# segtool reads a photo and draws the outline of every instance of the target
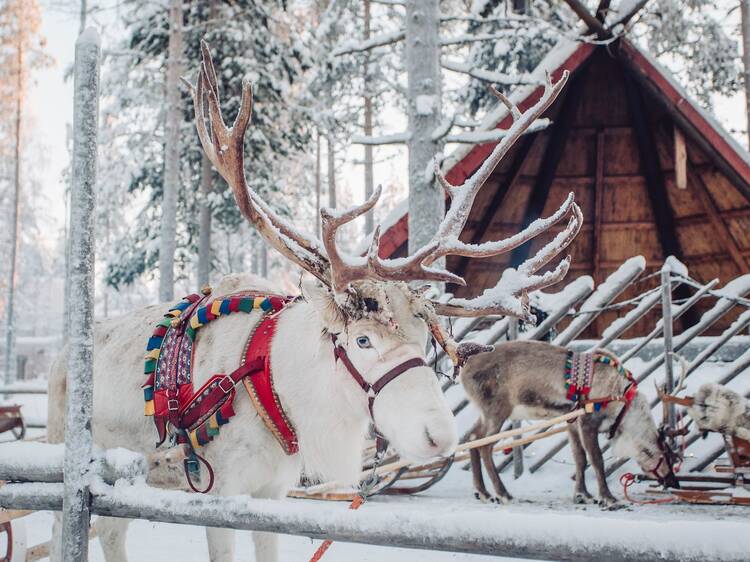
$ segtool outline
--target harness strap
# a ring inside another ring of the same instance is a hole
[[[637,392],[637,385],[635,382],[631,382],[626,388],[623,394],[623,401],[624,403],[613,424],[610,428],[608,435],[609,439],[612,439],[621,425],[625,415],[629,409],[632,402]]]
[[[209,480],[205,489],[201,490],[196,487],[193,482],[190,474],[191,470],[189,464],[192,458],[185,458],[183,461],[184,472],[189,486],[193,492],[203,494],[207,493],[212,489],[215,479],[213,470],[209,462],[205,458],[198,454],[193,449],[192,456],[193,456],[206,467]]]
[[[337,360],[341,360],[344,365],[351,376],[368,396],[368,408],[371,418],[374,424],[373,406],[375,399],[385,386],[405,372],[413,368],[427,365],[422,358],[416,357],[407,360],[395,366],[372,384],[367,382],[356,367],[349,358],[346,349],[338,343],[336,334],[331,334],[331,338],[334,348],[334,355]]]

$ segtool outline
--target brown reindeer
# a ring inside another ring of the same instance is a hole
[[[645,472],[654,475],[663,486],[678,487],[672,468],[673,462],[672,453],[651,417],[647,399],[630,386],[632,382],[617,368],[617,359],[606,351],[596,351],[603,362],[594,362],[589,401],[609,397],[609,404],[579,418],[567,428],[576,466],[574,503],[589,503],[594,500],[585,487],[585,472],[587,455],[597,477],[601,505],[610,509],[618,503],[607,484],[602,453],[598,441],[598,433],[610,431],[617,455],[633,457]],[[514,341],[497,345],[494,351],[470,357],[462,370],[461,380],[469,398],[480,410],[481,416],[472,433],[472,438],[480,438],[498,431],[507,419],[550,419],[576,408],[577,402],[569,400],[565,377],[568,352],[565,348],[542,342],[530,341]],[[476,496],[479,500],[508,503],[512,498],[503,484],[493,462],[492,444],[471,450],[471,463]],[[482,461],[497,495],[491,495],[485,487],[482,471]]]

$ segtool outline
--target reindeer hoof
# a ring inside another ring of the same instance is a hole
[[[494,495],[491,500],[493,503],[506,505],[510,504],[513,499],[512,496],[508,495],[499,495],[501,496]]]
[[[492,497],[487,493],[483,492],[475,491],[474,495],[476,499],[482,502],[483,503],[487,503],[492,501]]]
[[[599,505],[603,510],[607,510],[612,511],[621,509],[625,507],[625,505],[613,497],[603,497],[599,499]]]
[[[573,502],[574,504],[583,505],[592,504],[597,503],[595,499],[588,493],[577,493],[574,495]]]

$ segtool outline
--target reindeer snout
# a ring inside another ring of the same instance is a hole
[[[433,456],[448,456],[453,453],[457,445],[457,433],[454,427],[436,428],[425,427],[424,432],[425,440]]]

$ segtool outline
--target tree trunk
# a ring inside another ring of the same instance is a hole
[[[79,34],[83,32],[86,26],[87,8],[87,0],[81,0],[80,7],[80,15]]]
[[[212,166],[207,156],[203,153],[201,161],[201,182],[200,187],[202,197],[199,206],[199,234],[198,257],[198,266],[197,279],[199,287],[203,287],[208,286],[210,281],[211,261],[211,228],[212,218],[210,206],[208,205],[207,198],[211,192],[213,187],[212,183]]]
[[[10,226],[11,244],[8,266],[5,347],[5,365],[4,371],[6,384],[10,384],[13,379],[15,363],[15,323],[14,306],[17,277],[17,259],[19,240],[19,226],[21,178],[21,132],[23,101],[23,40],[23,30],[19,30],[17,48],[17,78],[15,95],[16,99],[14,137],[14,183],[11,198],[11,222]]]
[[[199,287],[205,287],[210,285],[210,280],[212,265],[211,242],[212,215],[210,207],[207,203],[208,196],[213,190],[213,176],[212,165],[204,152],[201,159],[201,179],[200,186],[201,196],[199,204],[199,234],[197,279]],[[209,0],[209,10],[208,17],[211,27],[217,16],[217,0]]]
[[[166,102],[167,106],[165,132],[165,162],[163,182],[163,192],[160,240],[159,265],[160,276],[159,295],[161,301],[172,301],[174,293],[174,258],[176,247],[176,218],[177,196],[179,185],[180,145],[181,98],[179,87],[179,80],[181,73],[182,43],[182,0],[170,0],[169,21],[169,40],[166,85]]]
[[[368,137],[372,136],[373,132],[372,115],[372,98],[370,94],[369,65],[369,50],[365,55],[365,59],[363,71],[364,75],[364,135]],[[374,188],[373,159],[373,146],[368,144],[364,145],[365,194],[365,199],[369,199],[373,192]],[[371,27],[370,0],[364,0],[364,40],[370,39]],[[365,214],[365,234],[372,232],[374,228],[374,215],[372,209]]]
[[[741,16],[741,25],[743,49],[743,54],[742,58],[744,71],[744,83],[746,102],[746,118],[747,126],[748,144],[750,147],[750,0],[740,0]]]
[[[320,239],[321,229],[320,217],[321,199],[321,153],[321,135],[319,129],[316,136],[316,156],[315,179],[315,190],[316,195],[315,212],[314,220],[316,237]]]
[[[326,138],[327,142],[327,170],[329,205],[330,208],[336,208],[337,204],[336,197],[335,170],[335,151],[332,136],[329,132]]]
[[[405,44],[406,66],[408,78],[408,117],[410,136],[408,143],[409,179],[409,254],[429,241],[434,234],[444,214],[444,195],[432,176],[432,160],[442,147],[442,143],[435,143],[431,136],[441,121],[441,87],[439,25],[439,0],[406,0],[406,27]]]
[[[266,278],[268,277],[268,252],[266,244],[264,240],[260,238],[258,250],[259,266],[259,273],[261,277]]]

